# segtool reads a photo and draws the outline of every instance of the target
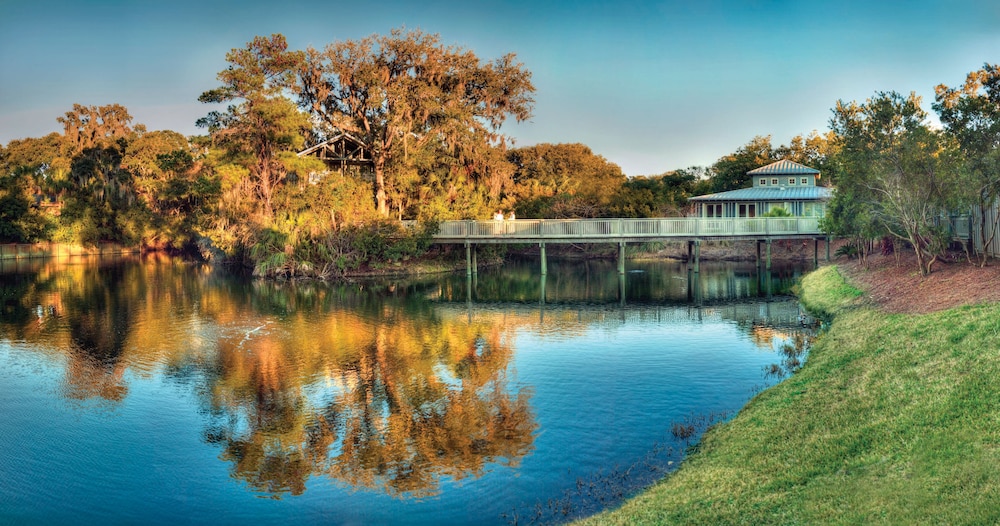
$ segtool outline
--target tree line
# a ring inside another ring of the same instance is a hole
[[[933,106],[942,126],[935,126],[921,107],[921,99],[913,93],[905,96],[897,92],[879,92],[862,103],[837,101],[830,123],[837,151],[831,166],[836,193],[823,225],[831,234],[853,238],[853,245],[862,257],[876,246],[870,240],[881,240],[881,248],[886,252],[909,246],[914,251],[920,274],[928,274],[944,254],[953,238],[955,216],[965,216],[978,223],[977,238],[971,243],[983,249],[976,251],[965,245],[970,260],[974,251],[980,265],[985,266],[988,260],[986,248],[998,234],[997,218],[990,219],[987,211],[1000,197],[1000,67],[985,63],[982,69],[969,73],[963,85],[952,87],[943,84],[936,86]]]
[[[504,122],[530,120],[534,103],[530,72],[511,53],[485,62],[467,49],[444,45],[438,35],[396,29],[385,35],[335,42],[321,49],[292,50],[282,35],[260,36],[227,54],[228,66],[218,74],[219,85],[198,97],[213,108],[197,123],[208,133],[188,138],[171,131],[148,131],[120,105],[76,106],[59,119],[64,133],[12,141],[0,150],[0,242],[51,241],[88,244],[112,242],[199,254],[254,268],[257,274],[326,276],[417,256],[425,251],[437,220],[486,219],[501,209],[523,218],[648,217],[685,214],[690,196],[746,187],[748,171],[782,158],[819,168],[838,189],[826,226],[831,233],[861,240],[892,236],[919,247],[928,272],[939,244],[940,215],[996,199],[997,67],[986,65],[959,88],[939,87],[935,106],[946,129],[932,129],[914,97],[882,92],[863,104],[837,102],[829,132],[794,137],[788,145],[772,146],[770,137],[757,137],[709,167],[691,167],[649,176],[626,177],[619,167],[581,144],[541,144],[519,148],[501,131]],[[337,171],[314,157],[296,155],[306,147],[346,133],[363,145],[371,166],[365,171]],[[899,216],[910,205],[885,200],[893,173],[901,173],[896,189],[933,187],[934,196],[912,196],[929,207],[915,218]],[[425,229],[405,230],[398,219],[418,219]]]

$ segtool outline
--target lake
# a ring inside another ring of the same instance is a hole
[[[812,332],[788,291],[805,266],[778,266],[764,276],[752,265],[704,262],[698,275],[671,261],[631,261],[621,277],[614,261],[549,261],[547,277],[539,276],[537,260],[515,260],[467,279],[465,273],[333,284],[255,282],[214,272],[210,266],[151,257],[2,263],[0,274],[0,523],[421,524],[517,524],[564,521],[610,507],[672,470],[708,425],[728,418],[760,390],[776,382],[799,364]]]

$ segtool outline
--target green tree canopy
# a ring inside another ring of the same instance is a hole
[[[582,144],[550,144],[546,143],[512,150],[508,154],[508,158],[514,165],[514,186],[511,193],[519,200],[518,211],[526,217],[600,217],[607,213],[606,209],[612,197],[627,180],[620,167],[601,156],[594,154],[589,147]]]
[[[389,214],[389,192],[411,169],[407,164],[408,152],[438,145],[453,160],[454,170],[471,173],[498,188],[505,174],[499,171],[490,147],[506,143],[499,129],[509,116],[523,122],[531,116],[533,87],[530,73],[510,54],[484,64],[469,50],[441,45],[439,35],[395,29],[388,36],[374,35],[360,40],[335,42],[320,50],[309,48],[300,73],[299,99],[323,125],[328,135],[336,130],[352,133],[369,147],[374,160],[375,196],[378,212],[384,216]]]
[[[993,64],[985,64],[981,69],[969,73],[964,84],[955,88],[950,88],[943,84],[936,87],[936,97],[933,106],[946,130],[958,140],[966,170],[965,188],[970,202],[976,207],[979,224],[980,243],[983,248],[989,246],[998,233],[997,221],[989,221],[985,210],[994,204],[1000,196],[1000,66]],[[982,250],[979,257],[981,265],[986,265],[988,258],[988,250]]]
[[[712,167],[713,174],[712,181],[712,192],[723,192],[748,187],[752,178],[746,174],[752,170],[776,161],[774,149],[772,149],[770,136],[756,136],[745,145],[740,147],[733,153],[720,158]]]
[[[611,204],[611,215],[617,217],[659,217],[682,216],[690,196],[708,193],[710,183],[704,167],[691,167],[686,169],[677,170],[654,176],[639,176],[628,178],[614,197]]]
[[[719,159],[711,168],[712,192],[721,192],[745,188],[751,186],[751,179],[747,172],[780,160],[790,160],[820,170],[822,174],[831,169],[830,161],[837,148],[832,131],[822,135],[814,131],[806,136],[798,135],[792,138],[788,145],[772,146],[771,136],[756,136],[734,152]]]
[[[245,187],[254,194],[242,197],[256,201],[255,211],[265,223],[274,213],[273,195],[277,187],[287,175],[289,169],[281,153],[295,151],[302,147],[310,126],[308,116],[299,110],[284,92],[294,84],[295,72],[305,55],[300,51],[289,51],[284,36],[275,34],[268,37],[257,36],[243,48],[232,49],[226,56],[229,67],[217,74],[222,86],[203,93],[199,98],[200,102],[213,103],[237,102],[228,106],[225,112],[214,111],[198,121],[199,126],[208,128],[214,142],[228,151],[230,162],[247,169],[252,179]]]
[[[949,211],[958,192],[959,183],[955,145],[941,133],[929,127],[918,96],[912,93],[907,98],[895,92],[880,92],[862,104],[838,102],[830,125],[842,144],[838,162],[843,166],[843,175],[838,182],[838,199],[850,198],[856,201],[853,206],[833,207],[833,211],[847,212],[869,217],[879,229],[913,246],[921,274],[927,274],[947,242],[946,231],[941,228],[940,221]]]
[[[132,117],[124,106],[113,104],[101,106],[85,106],[75,103],[72,110],[56,120],[65,126],[62,144],[64,156],[70,158],[69,175],[63,187],[64,204],[60,216],[60,222],[69,229],[72,240],[88,244],[110,241],[132,245],[138,243],[143,237],[148,220],[147,211],[138,197],[134,175],[122,164],[128,144],[145,134],[145,125],[132,125]]]

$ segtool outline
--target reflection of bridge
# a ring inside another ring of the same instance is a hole
[[[756,277],[756,295],[750,296],[751,286],[748,280],[743,280],[743,291],[735,280],[727,278],[724,283],[710,277],[707,283],[703,283],[700,273],[689,267],[686,272],[686,278],[683,295],[671,298],[639,299],[637,303],[627,302],[627,286],[625,274],[618,274],[617,304],[619,309],[634,308],[672,308],[715,309],[721,307],[730,308],[748,301],[754,304],[761,302],[771,303],[778,293],[787,292],[787,288],[780,291],[779,278],[769,270],[759,268]],[[466,275],[465,298],[466,309],[471,311],[473,308],[494,309],[498,306],[510,305],[520,307],[529,304],[522,301],[510,301],[502,297],[483,298],[476,293],[478,278],[477,274]],[[608,302],[593,302],[594,298],[590,297],[581,298],[583,303],[559,301],[551,303],[548,297],[546,274],[541,274],[538,278],[536,297],[539,307],[544,310],[551,307],[575,309],[577,304],[590,309],[605,309],[613,304]],[[457,295],[444,297],[439,290],[426,298],[432,301],[439,301],[444,304],[456,304]]]
[[[440,223],[438,232],[433,238],[436,243],[465,244],[468,274],[475,271],[475,252],[472,247],[478,244],[506,244],[539,243],[542,275],[546,273],[545,247],[546,243],[619,243],[619,273],[624,273],[625,243],[663,241],[668,240],[687,241],[689,260],[694,262],[694,271],[698,273],[700,244],[704,240],[752,240],[757,242],[757,260],[762,263],[761,244],[766,244],[766,267],[770,268],[771,241],[775,239],[814,239],[814,260],[818,259],[818,240],[826,239],[826,257],[829,261],[829,240],[819,227],[819,217],[759,217],[755,218],[714,218],[580,219],[562,220],[546,219],[475,221],[445,221]],[[407,222],[410,227],[415,223]]]
[[[801,328],[812,320],[802,313],[796,300],[787,300],[733,303],[698,307],[693,305],[681,306],[633,306],[616,309],[598,305],[530,305],[515,303],[487,304],[471,303],[466,304],[452,303],[440,304],[435,308],[446,317],[467,317],[474,319],[480,316],[494,317],[498,312],[527,323],[542,322],[551,328],[552,322],[569,327],[616,321],[623,323],[647,322],[732,321],[742,325],[765,325],[776,328]]]

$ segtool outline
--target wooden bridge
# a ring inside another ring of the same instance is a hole
[[[591,243],[642,242],[666,240],[723,239],[741,239],[746,240],[826,237],[819,227],[819,217],[794,217],[762,218],[686,218],[612,219],[540,219],[489,221],[443,221],[434,239],[440,243]]]
[[[475,272],[476,267],[474,246],[478,244],[512,244],[539,243],[542,275],[547,273],[545,247],[546,243],[619,243],[619,273],[625,273],[625,247],[627,243],[636,243],[662,241],[686,241],[688,246],[688,260],[693,262],[695,272],[699,272],[700,244],[703,240],[752,240],[757,242],[757,261],[771,267],[771,241],[777,239],[814,239],[814,260],[818,260],[818,241],[826,240],[826,259],[830,258],[828,237],[819,229],[819,217],[757,217],[753,218],[655,218],[633,219],[618,218],[602,219],[541,219],[474,221],[445,221],[440,223],[438,233],[434,235],[434,243],[464,244],[466,248],[467,273]],[[761,244],[766,245],[766,256],[762,259]],[[404,222],[410,227],[415,222]]]

